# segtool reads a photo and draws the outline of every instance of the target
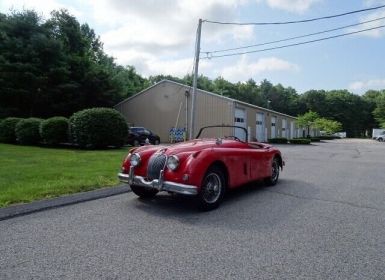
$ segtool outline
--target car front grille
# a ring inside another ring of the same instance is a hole
[[[166,155],[162,154],[156,154],[152,155],[149,161],[147,169],[147,179],[150,180],[159,179],[161,169],[162,170],[164,170],[166,163],[167,158]]]

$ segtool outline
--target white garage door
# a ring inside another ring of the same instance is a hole
[[[287,122],[287,121],[286,119],[282,119],[282,137],[286,137]]]
[[[246,123],[246,113],[245,109],[237,108],[235,108],[235,112],[234,125],[242,127],[247,128]],[[244,131],[243,130],[243,129],[236,128],[234,134],[235,136],[244,141],[246,136]]]
[[[275,138],[276,136],[276,122],[277,118],[275,117],[271,117],[271,138]]]
[[[264,117],[264,113],[257,113],[256,116],[256,140],[260,142],[265,141],[265,128]]]
[[[289,139],[290,137],[290,139],[294,138],[294,131],[295,133],[294,126],[294,122],[291,122],[290,133]]]

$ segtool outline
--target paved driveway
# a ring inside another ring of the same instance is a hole
[[[231,193],[218,210],[205,213],[197,212],[189,200],[162,195],[149,202],[140,201],[131,193],[41,212],[0,222],[0,279],[361,279],[385,279],[385,170],[384,166],[385,144],[364,140],[339,140],[307,146],[280,146],[288,163],[276,187],[265,187],[259,184]]]

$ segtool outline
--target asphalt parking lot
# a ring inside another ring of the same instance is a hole
[[[256,183],[229,194],[219,209],[211,212],[197,212],[190,200],[165,194],[147,202],[138,200],[132,192],[0,221],[0,279],[385,279],[385,169],[384,164],[385,144],[369,140],[348,139],[323,142],[308,146],[295,146],[279,145],[287,163],[278,185],[270,188]]]

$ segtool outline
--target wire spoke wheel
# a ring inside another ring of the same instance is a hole
[[[219,168],[214,166],[209,169],[204,178],[202,182],[201,189],[198,195],[198,199],[199,205],[202,210],[211,210],[217,208],[223,199],[226,187],[226,182],[225,177],[223,171]]]
[[[203,194],[202,196],[204,200],[208,203],[213,203],[217,201],[221,193],[222,187],[222,183],[220,178],[217,173],[212,173],[205,177],[204,185],[202,190]]]
[[[280,172],[279,168],[280,168],[279,160],[278,158],[274,158],[272,162],[271,169],[271,176],[265,179],[265,183],[270,186],[272,186],[276,184],[279,178],[279,174]]]

